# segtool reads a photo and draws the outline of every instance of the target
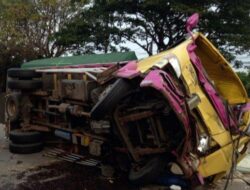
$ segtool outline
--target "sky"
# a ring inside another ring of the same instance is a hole
[[[148,57],[148,54],[140,47],[138,45],[128,41],[124,44],[124,46],[129,48],[130,50],[135,52],[138,59],[140,59]]]
[[[250,55],[245,55],[247,54],[243,55],[240,55],[236,56],[237,58],[245,63],[248,62],[250,65]]]

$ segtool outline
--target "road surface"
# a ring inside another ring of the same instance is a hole
[[[76,189],[79,190],[120,190],[135,190],[139,189],[130,185],[126,179],[118,174],[116,174],[117,179],[106,178],[102,176],[100,170],[97,168],[86,167],[54,159],[44,156],[45,150],[39,153],[28,155],[21,155],[13,154],[8,151],[8,140],[5,136],[4,130],[4,126],[0,124],[0,190],[72,190]],[[243,180],[236,177],[233,182],[229,184],[228,190],[245,190],[250,188]],[[203,190],[214,189],[223,189],[226,180],[221,180],[215,185],[208,187],[198,188]],[[145,190],[163,190],[163,188],[149,186],[149,187],[138,188]],[[236,173],[250,182],[250,175],[247,174],[243,175],[240,172]]]

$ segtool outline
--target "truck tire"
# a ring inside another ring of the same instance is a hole
[[[20,95],[18,94],[11,94],[8,96],[7,97],[5,105],[6,115],[7,113],[8,119],[12,122],[17,121],[19,117],[20,111],[20,107],[19,103]]]
[[[36,153],[42,151],[43,147],[43,143],[39,143],[27,144],[16,144],[12,142],[10,142],[9,145],[9,149],[11,153],[20,154],[29,154]]]
[[[11,80],[7,82],[7,85],[9,89],[24,90],[34,90],[42,88],[42,81],[38,80]]]
[[[149,160],[146,164],[138,169],[139,168],[133,168],[133,166],[130,170],[129,175],[128,177],[130,182],[137,185],[146,184],[152,183],[156,181],[159,176],[163,173],[166,168],[168,162],[166,158],[165,160],[164,157],[159,156]]]
[[[112,111],[119,102],[132,88],[132,86],[128,80],[124,79],[118,79],[113,85],[109,91],[102,99],[98,101],[92,109],[91,111],[91,115],[92,119],[97,119],[95,120],[101,119],[107,114]]]
[[[16,68],[12,68],[8,70],[8,77],[15,78],[20,78],[27,79],[38,78],[42,76],[41,73],[36,72],[35,70],[27,69]]]
[[[42,134],[40,132],[34,131],[23,131],[17,130],[13,130],[9,132],[9,138],[13,143],[20,144],[27,144],[38,143],[42,142]]]

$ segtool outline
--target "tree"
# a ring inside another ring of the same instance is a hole
[[[236,59],[234,55],[248,53],[250,46],[250,14],[249,16],[250,8],[250,0],[206,0],[208,1],[190,0],[187,1],[183,0],[177,0],[179,4],[179,10],[183,12],[184,11],[190,12],[190,13],[195,11],[200,13],[201,19],[199,26],[199,30],[206,34],[209,39],[220,49],[227,59],[231,60]]]
[[[237,72],[237,73],[243,84],[248,94],[249,97],[250,95],[250,71],[246,72],[248,73],[244,72]]]
[[[104,45],[107,34],[111,34],[110,30],[113,32],[112,35],[119,39],[118,44],[127,40],[133,42],[146,51],[149,55],[166,49],[170,47],[186,36],[185,26],[185,22],[188,16],[197,11],[201,16],[201,20],[199,26],[199,30],[206,34],[211,41],[218,47],[229,60],[232,60],[234,54],[244,53],[248,51],[250,46],[249,42],[250,24],[249,12],[250,2],[241,0],[167,0],[95,0],[89,12],[90,15],[94,15],[91,20],[89,27],[96,38],[99,34],[103,34],[99,41]],[[83,19],[80,19],[72,25],[82,23],[87,21]],[[77,35],[82,35],[81,31],[75,32],[71,30],[72,34]],[[92,23],[103,23],[103,25],[96,26]],[[87,35],[92,36],[87,33]]]
[[[92,50],[99,50],[105,52],[117,49],[114,47],[119,44],[121,45],[120,49],[124,49],[121,44],[126,41],[130,41],[136,44],[146,51],[149,55],[153,55],[153,48],[155,44],[157,47],[157,52],[166,49],[168,45],[172,44],[184,36],[184,20],[181,13],[173,11],[171,5],[164,0],[148,1],[134,0],[136,1],[114,0],[95,0],[93,6],[87,10],[84,10],[73,23],[70,23],[60,35],[64,42],[76,44],[79,39],[78,36],[85,42],[87,37],[93,44]],[[66,35],[68,33],[72,36]],[[178,25],[180,27],[174,27]]]
[[[112,7],[118,21],[118,26],[122,26],[121,31],[122,36],[127,40],[132,42],[136,44],[146,51],[150,56],[155,52],[159,52],[165,50],[171,46],[179,40],[184,37],[185,33],[184,27],[185,25],[185,13],[174,10],[172,2],[163,0],[141,0],[129,1],[119,0],[117,1],[109,1],[109,6]]]
[[[117,50],[117,46],[121,45],[123,41],[122,41],[119,28],[115,27],[115,18],[113,14],[113,11],[109,10],[105,0],[96,0],[93,6],[90,4],[87,8],[82,10],[74,19],[71,23],[65,25],[61,32],[57,33],[57,37],[59,41],[59,43],[73,47],[75,47],[73,53],[77,54],[88,53],[93,53],[98,51],[106,53],[109,52],[113,52],[118,50],[127,50],[126,48],[121,46]]]
[[[126,39],[137,44],[142,48],[150,55],[154,52],[152,47],[156,46],[156,52],[159,52],[168,48],[174,44],[180,39],[184,37],[186,33],[184,26],[188,16],[195,12],[199,13],[201,17],[199,28],[224,54],[228,59],[232,60],[234,54],[244,53],[248,51],[250,47],[250,18],[249,14],[250,8],[250,1],[232,0],[206,0],[202,1],[196,0],[172,0],[167,1],[163,0],[143,0],[131,1],[117,0],[110,4],[112,6],[116,3],[116,11],[120,13],[120,17],[125,26],[127,26],[124,30]]]
[[[83,5],[82,1],[77,3],[70,0],[27,0],[18,2],[6,4],[6,7],[2,14],[2,20],[1,18],[0,23],[2,30],[2,34],[8,36],[2,36],[15,46],[20,46],[27,59],[47,57],[54,57],[59,56],[69,50],[69,47],[64,46],[57,43],[55,36],[56,33],[60,31],[62,27],[70,21],[74,15]]]
[[[62,55],[72,48],[58,43],[57,39],[55,37],[57,32],[59,32],[64,25],[70,22],[76,13],[85,5],[86,1],[80,0],[81,1],[63,0],[0,0],[0,44],[1,50],[0,54],[1,80],[4,89],[4,85],[6,76],[6,72],[8,68],[15,65],[19,65],[24,62],[29,60],[47,57],[54,57]]]

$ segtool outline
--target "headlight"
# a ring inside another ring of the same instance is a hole
[[[199,152],[204,153],[209,149],[209,137],[205,135],[202,135],[200,138],[198,148],[197,148]]]

